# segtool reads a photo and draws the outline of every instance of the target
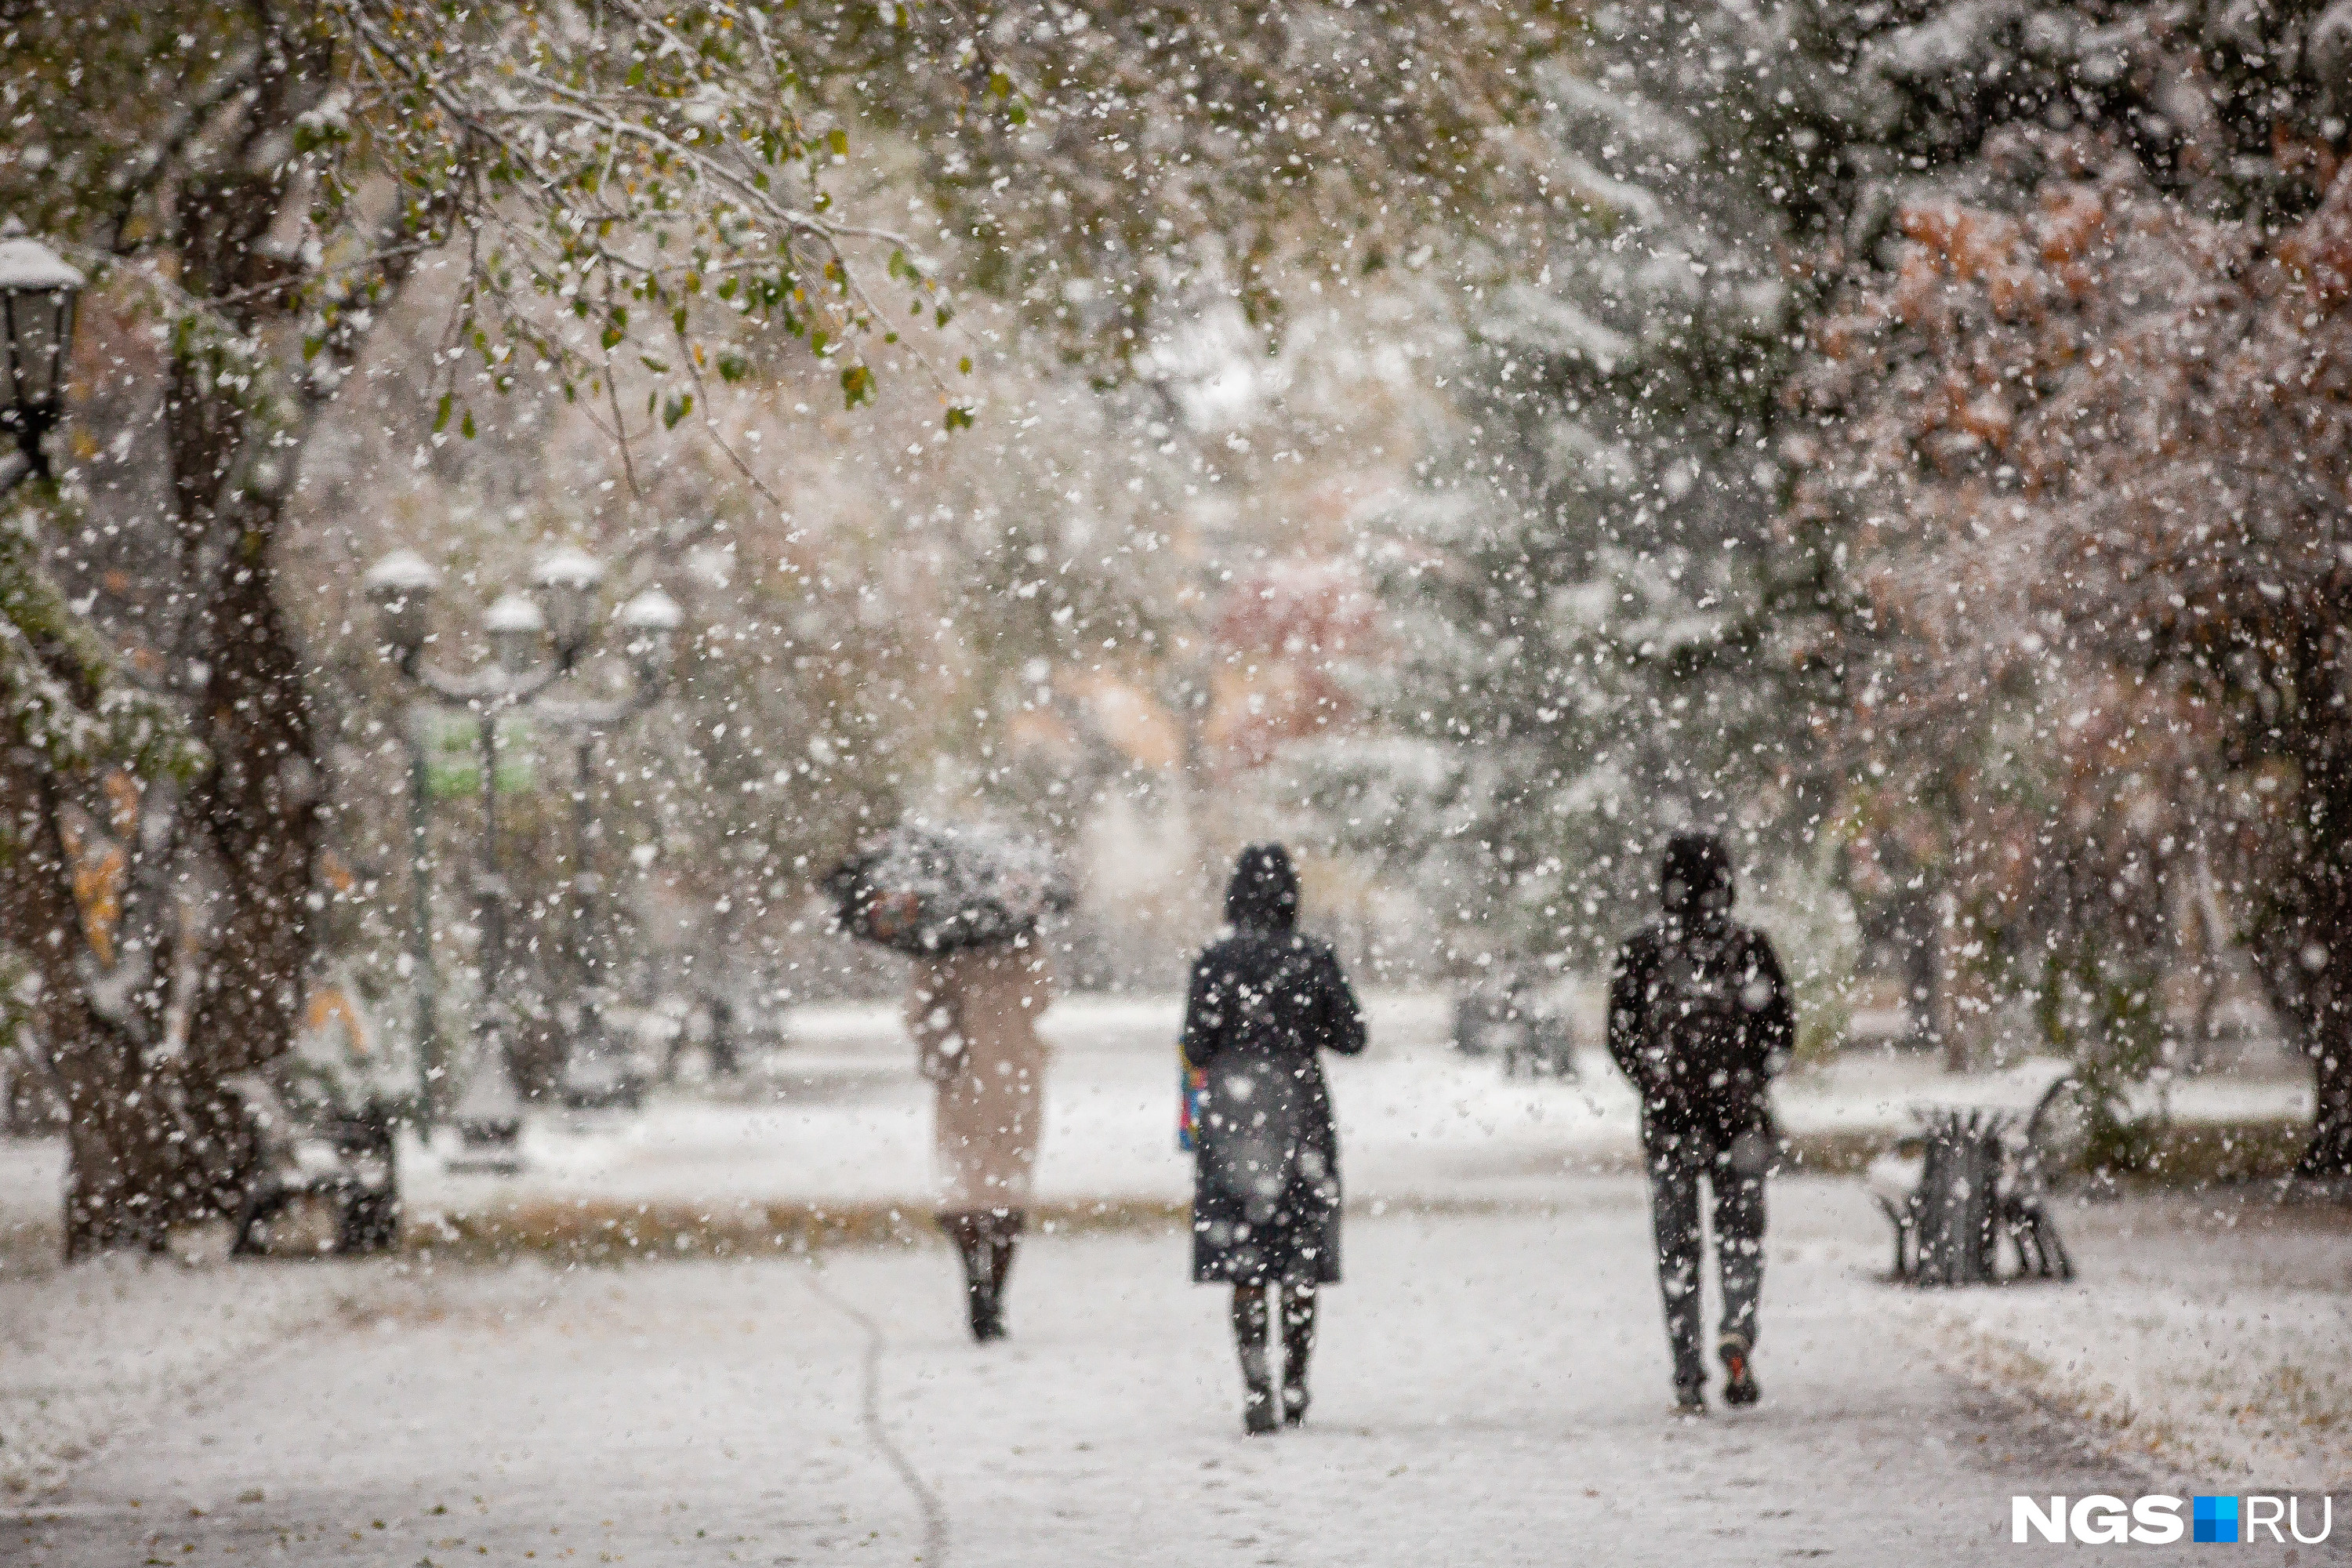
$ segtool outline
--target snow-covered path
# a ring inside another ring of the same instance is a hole
[[[34,1565],[196,1563],[937,1563],[1025,1564],[1705,1563],[1966,1563],[2008,1557],[2009,1494],[2141,1490],[2137,1479],[2084,1458],[2047,1427],[1972,1396],[1922,1355],[1905,1297],[1866,1279],[1877,1242],[1853,1185],[1797,1180],[1778,1186],[1758,1411],[1691,1424],[1671,1421],[1638,1181],[1596,1177],[1568,1184],[1553,1209],[1351,1219],[1346,1285],[1330,1293],[1309,1427],[1267,1439],[1244,1439],[1219,1292],[1183,1285],[1184,1239],[1173,1232],[1035,1238],[1018,1264],[1010,1342],[981,1350],[960,1335],[946,1254],[933,1247],[555,1273],[537,1265],[421,1277],[385,1270],[338,1321],[270,1359],[260,1376],[217,1384],[169,1423],[110,1445],[48,1503],[5,1521],[0,1560]],[[860,1419],[873,1347],[874,1425]],[[2168,1562],[2198,1562],[2205,1549],[2172,1546]]]

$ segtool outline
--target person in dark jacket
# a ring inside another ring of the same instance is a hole
[[[1272,1319],[1279,1316],[1283,1358],[1280,1420],[1297,1426],[1307,1410],[1307,1370],[1315,1337],[1318,1289],[1339,1280],[1340,1190],[1336,1131],[1318,1052],[1360,1053],[1368,1039],[1362,1013],[1331,948],[1295,929],[1299,881],[1283,847],[1265,843],[1243,850],[1225,895],[1228,931],[1202,953],[1192,973],[1181,1045],[1185,1065],[1205,1075],[1206,1092],[1197,1131],[1193,1235],[1193,1279],[1233,1286],[1232,1321],[1245,1385],[1244,1426],[1253,1435],[1276,1427],[1270,1344]]]
[[[1641,1134],[1651,1184],[1654,1230],[1678,1407],[1688,1413],[1705,1410],[1701,1330],[1699,1183],[1710,1187],[1723,1307],[1717,1350],[1727,1373],[1723,1396],[1729,1405],[1752,1405],[1759,1395],[1751,1363],[1762,1274],[1766,1176],[1774,1153],[1766,1091],[1794,1047],[1794,1016],[1785,979],[1768,937],[1729,918],[1736,890],[1728,852],[1718,837],[1695,833],[1675,836],[1664,852],[1661,874],[1663,918],[1630,938],[1619,952],[1610,992],[1607,1045],[1641,1098]]]

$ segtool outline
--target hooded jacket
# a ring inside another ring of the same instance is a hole
[[[1339,1186],[1336,1130],[1318,1053],[1358,1054],[1368,1037],[1361,1009],[1329,945],[1296,929],[1299,882],[1288,855],[1277,845],[1255,845],[1242,852],[1228,888],[1225,907],[1230,930],[1206,948],[1193,965],[1181,1042],[1184,1062],[1217,1081],[1278,1074],[1286,1090],[1280,1134],[1294,1159],[1293,1175],[1272,1219],[1249,1215],[1231,1188],[1217,1177],[1224,1155],[1214,1109],[1197,1134],[1194,1205],[1194,1279],[1254,1284],[1276,1278],[1337,1281]]]
[[[1769,938],[1729,917],[1737,894],[1729,857],[1719,837],[1688,833],[1670,840],[1659,871],[1662,919],[1635,933],[1620,949],[1611,984],[1607,1041],[1612,1057],[1641,1096],[1644,1142],[1696,1132],[1721,1144],[1765,1121],[1769,1081],[1794,1047],[1794,1016],[1785,979]]]

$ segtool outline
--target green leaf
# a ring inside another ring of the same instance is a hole
[[[845,131],[838,127],[829,132],[826,139],[828,147],[835,156],[846,157],[849,148],[848,137]]]
[[[950,432],[972,427],[974,421],[973,412],[967,405],[952,405],[946,409],[944,416],[944,428]]]
[[[660,414],[665,429],[672,429],[692,411],[694,399],[691,394],[671,394],[664,401]]]
[[[843,370],[840,374],[845,406],[853,408],[871,398],[875,389],[875,381],[871,370],[864,365],[854,365]]]
[[[468,408],[462,416],[459,430],[462,438],[470,441],[477,437],[477,427],[471,412]]]
[[[1013,82],[1009,76],[1002,70],[992,70],[988,79],[988,89],[991,94],[1000,99],[1009,99],[1013,92]]]
[[[748,373],[748,362],[742,354],[731,353],[722,353],[717,356],[717,368],[723,381],[730,383],[740,381]]]
[[[959,358],[958,368],[959,374],[969,374],[972,372],[972,362],[969,355]]]
[[[450,418],[454,404],[454,395],[445,392],[438,401],[436,416],[432,427],[432,432],[437,435],[446,429]]]

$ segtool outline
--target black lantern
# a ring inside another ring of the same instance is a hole
[[[626,639],[625,649],[640,683],[650,690],[658,690],[667,679],[675,658],[674,639],[684,617],[677,603],[658,587],[648,587],[623,605],[615,617]]]
[[[60,417],[76,301],[83,276],[11,218],[0,230],[0,348],[6,357],[0,366],[0,426],[12,433],[31,473],[47,477],[49,468],[41,440]]]
[[[440,582],[440,573],[415,552],[401,548],[387,554],[363,575],[362,589],[377,609],[381,636],[404,667],[415,662],[428,637],[430,601]]]
[[[559,660],[568,669],[579,661],[594,630],[593,612],[596,592],[606,572],[602,563],[583,550],[569,545],[554,548],[541,556],[533,572],[533,582]]]

